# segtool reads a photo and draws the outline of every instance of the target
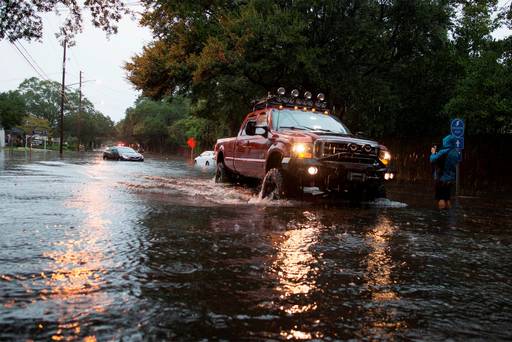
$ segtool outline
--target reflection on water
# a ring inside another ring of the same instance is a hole
[[[305,210],[302,214],[305,218],[304,222],[293,220],[289,222],[287,230],[282,238],[274,243],[277,250],[276,260],[274,262],[273,269],[277,274],[279,284],[276,289],[280,294],[281,302],[285,303],[279,308],[286,313],[290,315],[305,313],[313,313],[317,308],[317,303],[308,299],[308,295],[316,289],[316,279],[318,272],[316,265],[318,261],[311,251],[311,247],[317,243],[322,225],[314,213]],[[314,336],[310,333],[301,331],[296,328],[280,332],[281,337],[288,339],[310,339],[313,337],[320,338],[320,335]]]
[[[395,263],[391,257],[391,250],[390,241],[396,232],[396,228],[387,216],[381,215],[373,228],[367,232],[366,236],[370,251],[367,257],[367,261],[366,279],[373,303],[369,307],[367,315],[373,319],[368,320],[368,324],[364,326],[362,331],[361,336],[380,336],[390,338],[395,334],[397,330],[407,328],[406,322],[400,320],[395,317],[394,310],[390,310],[387,302],[398,301],[400,298],[398,294],[394,289],[393,272],[395,268]]]
[[[316,259],[310,251],[310,247],[316,243],[319,231],[319,223],[313,213],[307,211],[302,214],[308,219],[305,223],[300,223],[296,221],[291,221],[288,225],[288,229],[284,235],[283,240],[276,243],[276,247],[278,251],[277,257],[274,263],[274,269],[278,270],[279,287],[277,288],[282,294],[284,298],[296,295],[306,295],[315,288],[315,275],[318,270],[314,266]],[[316,309],[314,305],[301,306],[295,305],[293,307],[284,309],[287,313],[295,313],[307,311]]]
[[[103,162],[100,155],[83,159],[38,161],[13,160],[5,153],[5,168],[0,174],[0,340],[82,340],[86,341],[135,340],[339,340],[511,340],[512,305],[510,235],[509,228],[512,211],[498,207],[470,207],[448,213],[416,207],[401,208],[391,203],[355,207],[316,202],[251,203],[255,191],[237,186],[218,185],[211,181],[212,176],[188,168],[184,162],[149,159],[144,163]]]
[[[109,232],[108,225],[112,222],[107,218],[110,205],[104,184],[97,182],[91,182],[81,188],[64,204],[67,207],[79,210],[85,217],[78,227],[70,227],[70,229],[78,229],[78,236],[71,234],[73,238],[67,238],[65,234],[61,240],[53,243],[52,249],[42,254],[50,260],[48,276],[42,272],[41,276],[45,279],[45,289],[41,290],[40,300],[44,301],[49,299],[60,303],[60,316],[57,328],[51,338],[55,341],[72,339],[81,336],[81,330],[80,321],[86,316],[96,313],[103,313],[112,302],[107,293],[101,290],[105,283],[104,277],[111,264],[106,263],[104,251],[108,250]],[[90,175],[98,175],[104,172],[102,164],[95,164],[89,168]],[[89,341],[96,341],[95,336],[86,336],[85,339]]]
[[[378,222],[373,229],[368,232],[367,236],[369,245],[371,249],[367,259],[367,279],[373,301],[388,301],[398,299],[398,296],[392,289],[393,282],[391,278],[391,273],[393,269],[394,265],[390,255],[389,239],[394,235],[395,228],[387,217],[381,216]]]

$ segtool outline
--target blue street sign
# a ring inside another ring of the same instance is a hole
[[[455,143],[456,148],[459,150],[464,149],[464,137],[457,137]]]
[[[456,137],[463,137],[464,135],[464,131],[465,125],[463,120],[458,118],[451,120],[451,125],[450,123],[451,129],[451,134],[455,136]]]

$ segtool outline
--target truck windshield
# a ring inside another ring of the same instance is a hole
[[[322,113],[288,109],[277,110],[273,108],[272,113],[272,128],[275,130],[291,129],[316,131],[337,133],[340,134],[348,134],[349,130],[336,118],[330,115],[326,115]]]

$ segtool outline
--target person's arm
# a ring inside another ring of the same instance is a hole
[[[440,150],[440,151],[436,153],[436,151],[434,147],[433,147],[431,151],[432,153],[430,156],[430,161],[431,163],[435,163],[441,157],[446,154],[449,150],[444,150],[446,149]]]

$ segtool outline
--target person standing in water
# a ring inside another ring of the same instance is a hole
[[[451,208],[451,204],[450,199],[453,186],[456,180],[456,167],[460,160],[459,153],[456,148],[456,138],[452,135],[448,135],[443,140],[443,146],[438,152],[436,146],[432,147],[431,152],[430,161],[434,168],[435,192],[435,198],[438,202],[439,209],[447,209]]]

